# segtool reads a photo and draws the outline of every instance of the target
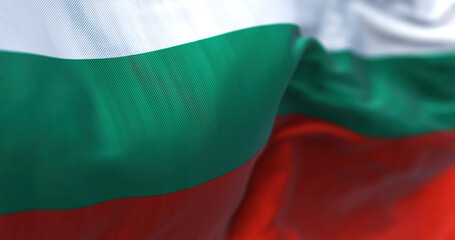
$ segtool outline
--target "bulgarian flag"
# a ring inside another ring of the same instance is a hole
[[[0,0],[0,240],[7,240],[213,240],[430,240],[454,240],[455,235],[455,1],[449,0],[211,0]]]

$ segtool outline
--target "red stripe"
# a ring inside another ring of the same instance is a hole
[[[80,209],[55,211],[30,211],[0,216],[0,239],[41,239],[45,240],[72,239],[224,239],[238,240],[243,239],[332,239],[336,240],[353,239],[455,239],[455,147],[455,131],[437,133],[398,139],[375,139],[367,138],[329,123],[296,115],[290,115],[277,118],[274,132],[266,148],[257,161],[253,159],[243,166],[230,173],[206,183],[184,191],[153,197],[119,199]]]
[[[364,137],[329,123],[296,115],[289,115],[277,119],[274,133],[269,142],[268,146],[255,166],[244,201],[232,221],[231,239],[328,239],[332,240],[377,239],[397,240],[410,239],[416,240],[441,239],[454,240],[455,233],[455,132],[444,132],[399,139],[373,139]]]

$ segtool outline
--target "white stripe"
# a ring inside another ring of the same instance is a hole
[[[0,49],[28,52],[63,58],[100,58],[122,56],[153,51],[186,43],[253,26],[285,22],[292,23],[295,18],[292,14],[294,8],[291,0],[279,5],[280,0],[169,0],[165,1],[149,0],[84,0],[80,1],[72,0],[65,1],[49,0],[36,1],[0,0],[4,4],[0,8],[1,23],[0,28]]]
[[[361,54],[372,55],[419,53],[455,50],[455,0],[391,0],[386,2],[378,0],[193,0],[40,0],[0,0],[0,49],[38,54],[62,58],[77,59],[102,58],[123,56],[153,51],[186,43],[249,27],[278,23],[293,23],[299,25],[303,35],[312,35],[319,39],[325,47],[332,50],[351,49]]]

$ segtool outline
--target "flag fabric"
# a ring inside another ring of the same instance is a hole
[[[53,240],[62,239],[224,239],[228,240],[271,239],[319,239],[323,240],[380,239],[455,240],[455,60],[455,0],[380,1],[370,0],[217,0],[147,0],[75,1],[53,0],[32,1],[2,0],[0,6],[0,240],[28,239]]]

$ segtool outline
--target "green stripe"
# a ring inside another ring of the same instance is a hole
[[[163,50],[128,57],[87,60],[68,60],[18,53],[0,52],[0,213],[10,213],[33,209],[67,209],[81,207],[116,198],[159,195],[192,187],[215,178],[238,167],[259,151],[269,136],[280,100],[300,57],[304,41],[298,40],[298,28],[293,25],[282,24],[250,28]]]
[[[288,88],[279,110],[279,114],[299,113],[324,119],[334,122],[358,132],[371,136],[390,137],[406,136],[430,132],[447,130],[455,128],[455,53],[427,56],[393,56],[370,58],[359,56],[347,51],[332,53],[326,53],[320,48],[312,48],[311,52],[307,52],[300,62]]]

